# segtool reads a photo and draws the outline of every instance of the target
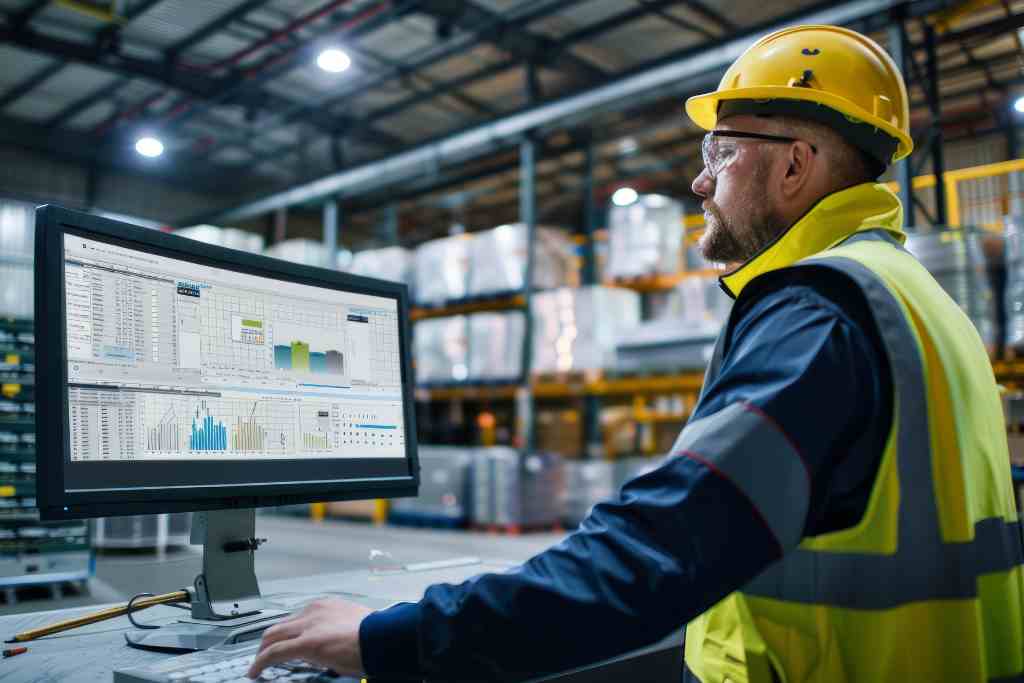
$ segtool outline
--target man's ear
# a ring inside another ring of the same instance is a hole
[[[787,166],[782,182],[781,190],[785,196],[792,197],[799,193],[807,184],[810,180],[815,162],[815,155],[809,143],[802,141],[797,141],[789,145],[785,158]]]

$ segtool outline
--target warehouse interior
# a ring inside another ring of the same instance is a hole
[[[707,364],[732,303],[717,283],[724,270],[700,254],[705,215],[690,185],[702,170],[701,131],[683,112],[686,98],[715,89],[727,67],[756,39],[781,27],[806,23],[843,25],[869,36],[890,53],[908,85],[914,153],[881,176],[905,205],[908,250],[921,260],[979,330],[1002,394],[1015,494],[1024,495],[1024,186],[1024,0],[722,0],[0,0],[0,567],[0,617],[107,605],[190,586],[203,567],[203,550],[190,539],[194,512],[176,512],[41,523],[37,509],[37,471],[36,372],[47,364],[33,320],[41,279],[35,261],[36,207],[49,204],[248,254],[404,284],[408,289],[412,396],[421,478],[418,497],[318,501],[259,508],[256,534],[269,540],[253,555],[260,582],[471,557],[520,562],[567,537],[596,505],[665,460],[698,401]],[[236,407],[203,405],[207,420],[235,444],[255,438]],[[147,449],[177,450],[180,429],[197,431],[186,412],[173,427],[145,412]],[[286,340],[267,352],[271,368],[313,368],[309,344]]]

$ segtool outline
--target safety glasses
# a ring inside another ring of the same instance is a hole
[[[757,141],[773,143],[792,143],[800,140],[796,138],[740,131],[710,131],[702,140],[702,156],[705,169],[713,179],[735,160],[739,144],[744,141]],[[816,147],[811,143],[812,152],[817,153]]]

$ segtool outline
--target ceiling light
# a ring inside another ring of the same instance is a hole
[[[337,48],[330,48],[322,51],[317,58],[317,65],[325,71],[332,73],[340,73],[346,71],[351,65],[351,59],[345,52]]]
[[[632,188],[628,187],[624,187],[617,190],[612,197],[612,202],[617,206],[627,206],[637,201],[638,197],[638,193]]]
[[[140,155],[151,158],[161,156],[164,151],[164,145],[159,139],[150,136],[146,136],[136,140],[135,149]]]
[[[1014,108],[1017,112],[1024,113],[1024,96],[1022,96],[1017,98],[1014,104]]]

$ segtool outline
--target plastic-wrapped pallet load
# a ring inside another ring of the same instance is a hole
[[[995,348],[996,340],[995,298],[988,278],[981,234],[978,230],[970,228],[956,228],[909,236],[905,245],[906,249],[916,256],[972,321],[977,329],[983,342],[990,350]]]
[[[523,224],[509,224],[473,234],[471,239],[468,296],[483,296],[509,292],[517,292],[523,290],[527,255],[527,226]],[[533,286],[537,289],[549,289],[577,284],[577,259],[575,253],[575,246],[564,232],[554,228],[537,226],[535,237],[535,257],[533,273]]]
[[[389,512],[391,520],[400,523],[417,523],[459,526],[468,521],[470,515],[471,473],[474,457],[472,448],[449,446],[420,446],[418,450],[421,478],[419,494],[416,498],[398,498],[391,501]]]
[[[417,384],[447,383],[464,381],[469,377],[468,326],[466,316],[456,316],[428,319],[419,321],[415,324],[413,338],[413,349]]]
[[[617,341],[617,368],[623,371],[668,371],[702,369],[710,359],[717,337],[731,310],[732,300],[718,286],[717,278],[711,276],[687,277],[673,289],[664,313],[665,317],[643,323],[620,336]]]
[[[615,341],[622,333],[638,325],[640,320],[640,296],[631,290],[599,286],[589,286],[576,289],[565,288],[538,293],[533,299],[533,371],[537,373],[550,373],[613,368],[615,364]]]
[[[264,250],[265,255],[290,262],[333,269],[335,265],[327,249],[322,242],[306,239],[290,239],[271,245]]]
[[[16,318],[32,318],[34,314],[34,281],[33,268],[35,227],[34,222],[34,205],[27,203],[0,199],[0,316]]]
[[[414,273],[415,282],[414,289],[417,303],[425,305],[440,305],[448,301],[464,299],[468,294],[471,237],[464,235],[426,241],[416,249]]]
[[[413,272],[414,258],[412,252],[401,247],[388,247],[361,251],[355,253],[347,270],[353,274],[403,283],[409,285],[413,284]]]
[[[474,457],[472,497],[472,520],[475,524],[526,527],[526,528],[557,524],[561,516],[561,502],[565,485],[563,460],[557,455],[542,453],[524,454],[508,446],[477,449]]]
[[[494,313],[478,313],[469,315],[469,351],[468,378],[472,381],[511,381],[520,379],[522,364],[522,350],[525,333],[525,315],[520,310]]]
[[[566,461],[565,466],[566,487],[563,502],[563,521],[570,526],[576,526],[585,518],[596,504],[614,497],[618,489],[616,478],[616,463],[609,461]]]
[[[1018,355],[1024,354],[1024,215],[1007,216],[1005,226],[1005,271],[1006,275],[1004,300],[1006,331],[1006,348]]]
[[[661,195],[640,195],[636,201],[626,206],[612,206],[609,212],[609,263],[607,273],[610,278],[632,278],[649,275],[672,274],[681,271],[683,236],[683,208],[680,202]]]
[[[175,231],[173,234],[206,243],[258,254],[263,252],[265,241],[262,235],[234,228],[225,228],[209,225],[197,225]]]

